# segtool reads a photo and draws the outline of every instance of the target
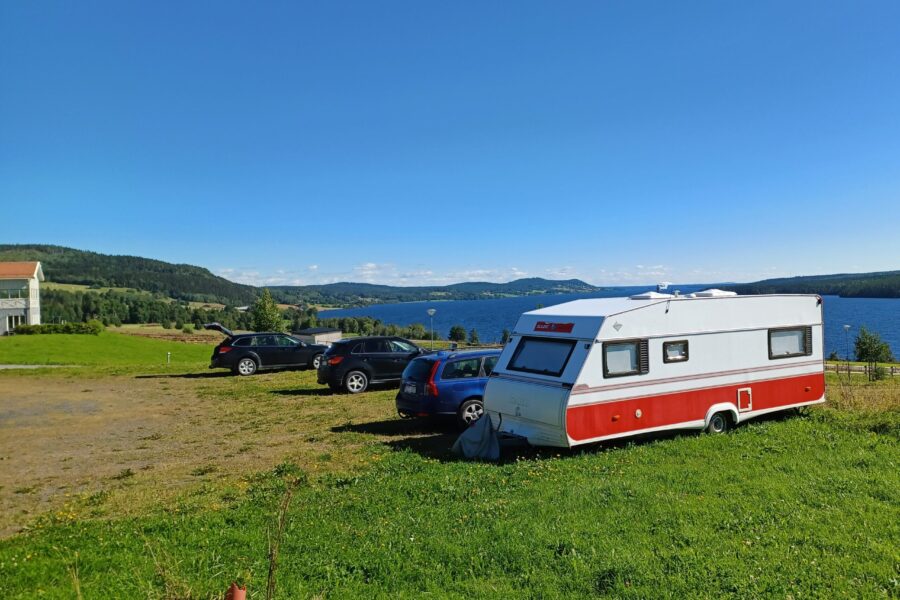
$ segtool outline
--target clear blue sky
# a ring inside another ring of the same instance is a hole
[[[2,2],[0,15],[0,243],[40,242],[196,264],[251,284],[347,280],[413,284],[475,279],[506,280],[519,276],[579,277],[596,284],[749,280],[767,276],[900,269],[900,2],[414,2],[231,3],[227,2]]]

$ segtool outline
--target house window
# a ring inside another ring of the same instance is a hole
[[[787,358],[799,356],[808,356],[812,354],[812,326],[772,329],[768,330],[768,336],[769,358],[774,359]]]
[[[603,371],[604,377],[616,377],[640,374],[645,374],[649,372],[649,363],[648,340],[630,340],[603,343]]]
[[[688,340],[678,340],[680,341],[663,342],[663,363],[680,362],[685,362],[689,359],[688,346]]]

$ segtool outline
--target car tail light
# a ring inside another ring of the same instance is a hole
[[[344,357],[342,356],[335,356],[328,359],[328,364],[332,366],[338,365],[339,364],[343,361]]]
[[[435,361],[431,370],[427,383],[427,394],[436,397],[438,396],[438,389],[435,383],[434,379],[437,371],[441,363],[440,361]]]
[[[222,346],[218,348],[218,353],[223,354],[228,352],[234,349],[230,346]]]

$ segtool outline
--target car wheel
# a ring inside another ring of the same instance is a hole
[[[458,419],[461,426],[465,427],[469,427],[483,416],[484,412],[483,402],[479,399],[471,399],[464,402],[460,407],[458,411]]]
[[[311,367],[316,370],[320,367],[323,356],[320,352],[314,356],[311,363]]]
[[[344,387],[346,391],[352,394],[356,394],[364,392],[367,388],[369,383],[367,375],[361,371],[352,371],[345,376]]]
[[[251,358],[242,358],[237,364],[235,368],[235,374],[242,376],[246,376],[253,375],[257,371],[258,367],[255,361]]]
[[[725,412],[717,412],[710,419],[710,421],[706,428],[707,433],[714,434],[721,434],[726,432],[729,428],[731,423],[730,416]]]

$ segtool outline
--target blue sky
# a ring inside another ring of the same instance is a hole
[[[506,280],[521,276],[579,277],[596,284],[743,281],[772,276],[900,269],[900,2],[407,2],[234,3],[224,2],[3,2],[0,10],[0,243],[41,242],[197,264],[233,279],[258,284],[367,281],[409,285],[470,280]]]

